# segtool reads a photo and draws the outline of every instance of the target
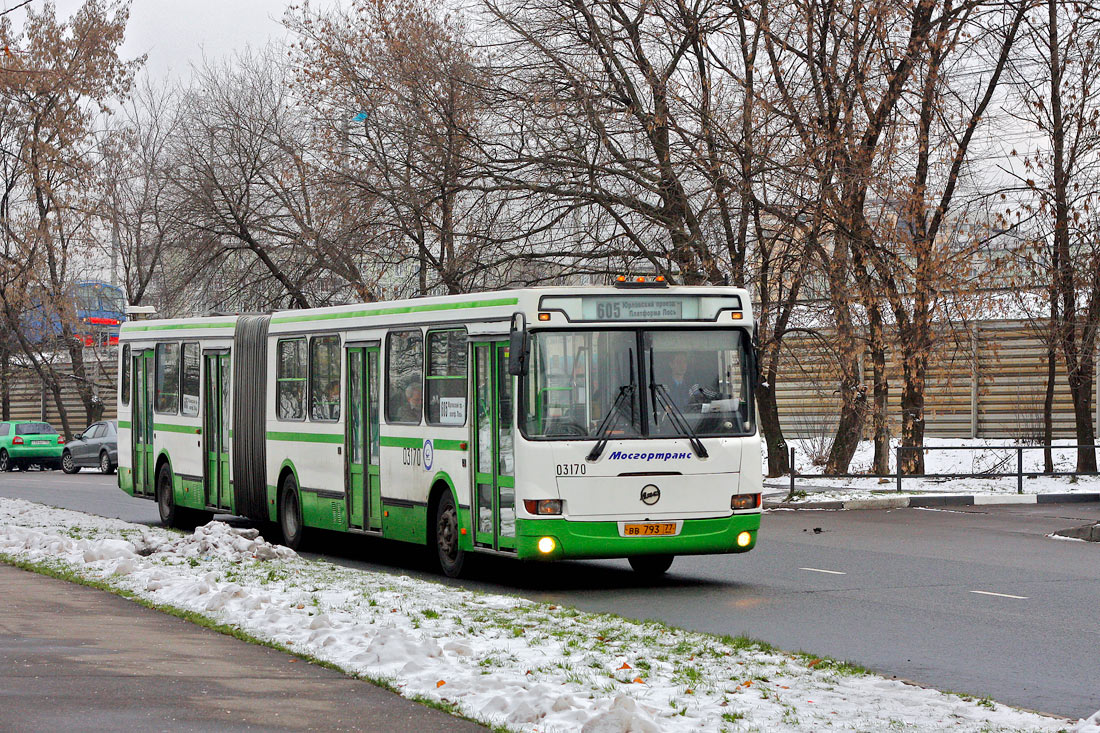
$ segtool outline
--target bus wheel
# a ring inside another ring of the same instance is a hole
[[[179,528],[181,510],[177,508],[174,502],[174,496],[171,471],[167,463],[163,463],[157,475],[156,488],[156,497],[160,519],[165,526]]]
[[[661,555],[642,555],[630,557],[629,562],[633,570],[638,574],[645,577],[654,578],[662,576],[670,567],[674,559],[673,555]]]
[[[435,535],[438,560],[442,571],[448,577],[457,577],[461,574],[465,560],[466,553],[459,546],[459,533],[457,512],[452,495],[448,491],[442,497],[437,508],[436,517],[436,528]]]
[[[301,543],[303,532],[303,526],[299,498],[295,481],[292,475],[288,475],[283,484],[280,496],[278,516],[279,524],[283,539],[283,544],[292,549],[297,549]]]

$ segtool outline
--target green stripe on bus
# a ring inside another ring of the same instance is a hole
[[[200,430],[198,426],[163,423],[153,423],[154,430],[166,432],[187,433],[198,434]]]
[[[269,431],[265,434],[268,440],[278,441],[301,442],[324,443],[342,444],[344,441],[344,434],[326,434],[312,433],[290,432],[281,432]]]
[[[117,420],[117,428],[131,428],[131,422],[127,420]]]
[[[390,436],[380,436],[380,444],[385,447],[418,448],[422,447],[425,439],[421,438],[414,438]],[[435,450],[441,450],[462,451],[467,449],[463,445],[466,441],[439,439],[431,439]]]
[[[235,322],[220,322],[216,323],[169,324],[157,325],[134,325],[126,324],[122,326],[122,332],[169,330],[197,329],[216,328],[235,328]]]
[[[272,318],[271,325],[322,320],[341,319],[405,314],[435,311],[480,308],[514,305],[518,304],[518,298],[502,298],[500,299],[451,303],[416,305],[322,314],[283,316]]]

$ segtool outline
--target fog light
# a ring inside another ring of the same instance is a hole
[[[544,554],[548,554],[554,551],[556,545],[555,540],[551,537],[542,537],[538,542],[538,550]]]
[[[737,545],[740,547],[746,547],[751,544],[752,540],[752,536],[750,532],[746,531],[742,531],[737,537]],[[540,545],[541,548],[541,542]]]

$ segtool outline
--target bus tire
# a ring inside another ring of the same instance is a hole
[[[61,463],[61,468],[65,474],[74,474],[79,472],[80,467],[76,466],[70,452],[67,450],[63,452]]]
[[[292,474],[288,474],[284,480],[279,495],[278,521],[283,543],[287,548],[296,549],[300,546],[304,531],[301,512],[301,507],[295,479]]]
[[[459,545],[458,513],[451,493],[447,491],[443,495],[438,503],[435,520],[435,533],[436,554],[442,572],[448,577],[454,578],[459,577],[465,564],[466,554]]]
[[[633,556],[628,559],[632,568],[638,575],[649,578],[657,578],[663,576],[669,569],[675,557],[670,554],[656,554],[654,555],[643,555]]]
[[[174,528],[181,528],[181,510],[175,505],[172,475],[169,465],[165,462],[161,464],[157,477],[155,488],[155,494],[159,515],[163,525]]]

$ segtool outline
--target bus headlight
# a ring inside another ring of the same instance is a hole
[[[543,500],[524,500],[524,507],[528,514],[535,515],[562,515],[562,500],[558,499],[545,499]]]
[[[752,541],[752,536],[750,532],[746,531],[742,531],[742,532],[738,534],[736,541],[739,547],[746,547],[750,545]]]
[[[539,551],[544,554],[548,554],[553,552],[556,546],[555,540],[551,537],[543,537],[538,540],[537,546]]]
[[[731,496],[731,510],[737,510],[752,509],[760,507],[761,498],[761,494],[735,494]]]

